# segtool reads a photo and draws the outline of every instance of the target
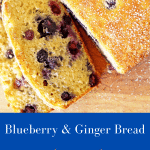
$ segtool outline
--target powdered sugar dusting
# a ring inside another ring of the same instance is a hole
[[[150,4],[149,0],[121,0],[123,1],[115,0],[89,0],[87,3],[87,0],[83,0],[81,1],[75,1],[69,2],[71,6],[76,6],[75,14],[76,14],[80,17],[81,21],[84,25],[88,27],[87,30],[97,39],[100,44],[105,44],[103,46],[110,54],[114,56],[114,60],[119,64],[118,66],[124,70],[123,72],[127,71],[141,61],[145,57],[149,54],[150,50],[150,15],[149,17],[150,11]],[[109,58],[109,62],[113,62],[111,58]]]

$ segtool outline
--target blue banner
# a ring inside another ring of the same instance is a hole
[[[13,114],[4,113],[0,114],[1,119],[0,124],[0,134],[1,138],[0,143],[0,150],[26,150],[30,149],[43,150],[142,150],[150,150],[150,144],[149,140],[150,132],[150,120],[149,122],[150,115],[149,113],[145,114],[135,113],[89,113],[68,113],[64,114],[60,113],[40,114],[19,114],[11,113]]]

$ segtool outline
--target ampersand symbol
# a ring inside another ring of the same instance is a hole
[[[67,124],[65,124],[63,130],[62,128],[62,133],[65,134],[71,134],[70,131],[71,128],[70,127],[69,129]]]

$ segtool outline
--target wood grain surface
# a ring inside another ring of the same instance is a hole
[[[107,69],[108,64],[103,56],[99,53],[98,49],[91,39],[92,38],[88,37],[86,33],[76,21],[76,24],[81,35],[89,51],[89,53],[99,73],[101,83],[95,88],[90,92],[84,96],[79,100],[68,108],[64,110],[55,110],[52,112],[150,112],[150,57],[148,57],[135,67],[124,75],[120,74],[119,74],[114,70],[110,73]],[[5,99],[3,90],[0,84],[0,112],[13,112],[11,108],[7,103],[6,99]]]

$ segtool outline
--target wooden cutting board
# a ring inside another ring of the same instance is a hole
[[[94,88],[94,89],[68,108],[64,110],[55,110],[52,112],[150,112],[150,57],[149,57],[144,60],[130,71],[123,75],[117,73],[115,70],[110,73],[108,72],[107,67],[108,64],[104,58],[99,52],[97,48],[93,42],[90,37],[88,37],[86,33],[76,21],[76,24],[81,35],[89,51],[89,53],[92,58],[97,70],[98,70],[100,77],[101,82],[98,87]],[[12,110],[7,103],[6,99],[5,99],[3,90],[0,84],[0,112],[12,112]]]

